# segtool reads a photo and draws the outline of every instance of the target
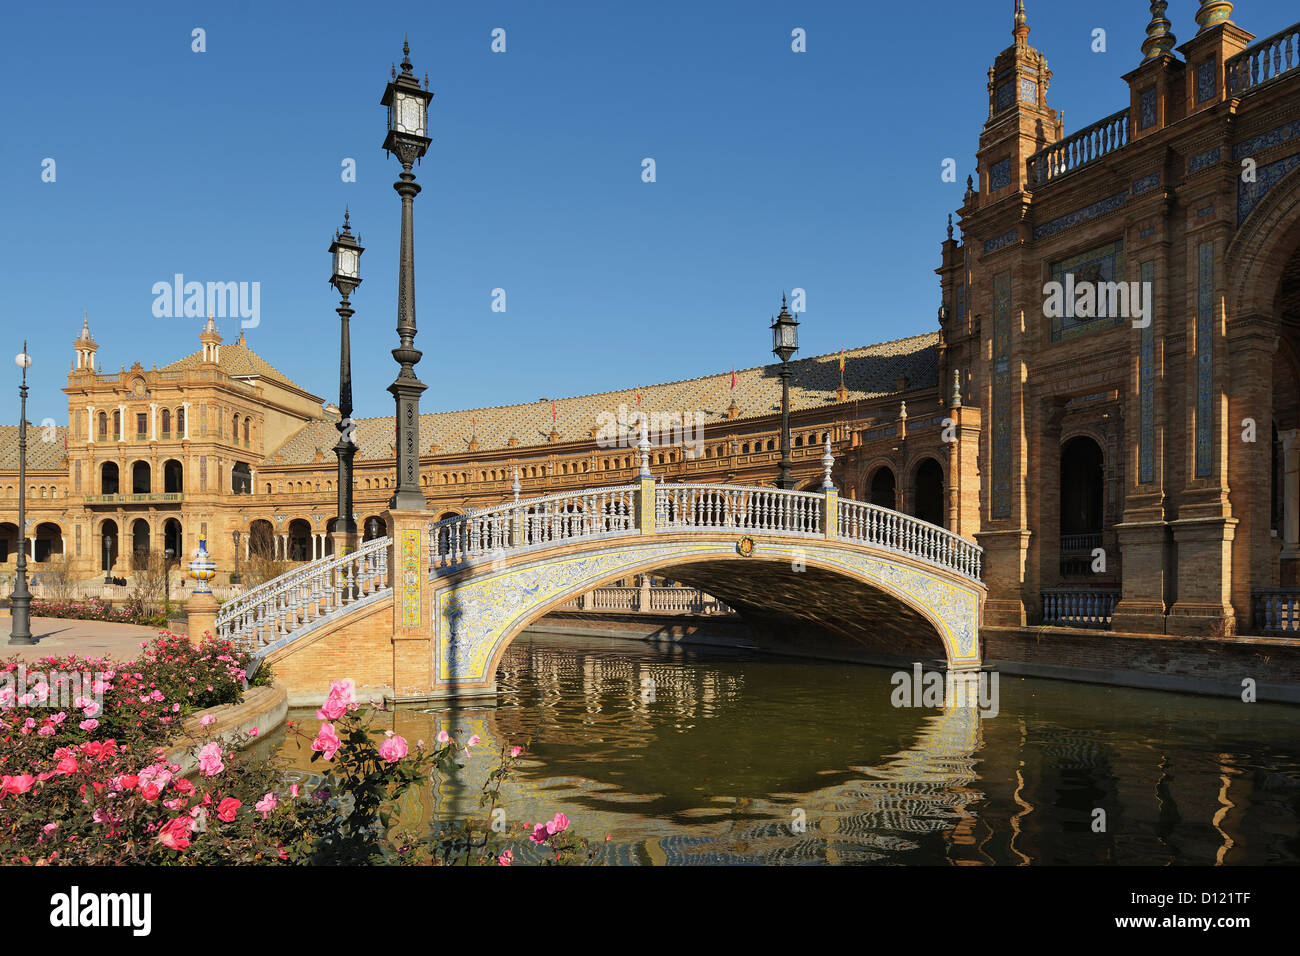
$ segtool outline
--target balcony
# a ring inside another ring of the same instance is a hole
[[[1279,634],[1291,636],[1300,633],[1300,588],[1272,588],[1252,591],[1253,619],[1253,633],[1258,634]]]
[[[1027,160],[1030,185],[1036,187],[1092,165],[1105,156],[1122,148],[1128,143],[1129,112],[1126,108],[1048,146],[1034,154]]]
[[[1111,625],[1114,609],[1120,600],[1121,592],[1118,588],[1062,588],[1047,589],[1042,592],[1043,624],[1108,630]]]
[[[162,504],[179,503],[184,500],[184,493],[143,493],[141,494],[112,494],[86,495],[85,500],[86,505]]]
[[[1272,82],[1300,67],[1300,24],[1296,24],[1247,48],[1226,62],[1229,92],[1235,96],[1241,96]]]

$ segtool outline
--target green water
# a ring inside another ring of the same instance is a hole
[[[997,716],[981,716],[973,710],[894,707],[891,669],[760,656],[722,649],[666,647],[631,641],[524,635],[509,649],[498,675],[503,692],[494,703],[400,711],[379,718],[411,741],[434,738],[440,728],[485,741],[457,778],[407,797],[401,810],[404,821],[475,813],[479,787],[499,744],[528,744],[527,758],[505,789],[503,807],[515,821],[533,822],[563,810],[574,829],[601,845],[601,858],[614,863],[964,864],[1262,864],[1300,861],[1300,707],[1000,676]],[[305,753],[290,741],[280,751],[289,762],[306,769]]]

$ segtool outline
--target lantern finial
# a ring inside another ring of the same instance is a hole
[[[401,65],[403,74],[411,74],[412,65],[409,59],[409,44],[405,35],[404,36],[403,52],[404,58],[400,65]]]

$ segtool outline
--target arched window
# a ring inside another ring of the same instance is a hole
[[[176,432],[178,436],[183,436],[186,428],[185,413],[185,408],[182,406],[176,409],[175,418],[176,416]]]
[[[893,470],[887,466],[882,466],[875,471],[869,480],[869,502],[874,505],[893,510],[897,508],[896,485],[896,479]]]
[[[170,438],[171,426],[171,413],[169,409],[163,408],[161,415],[161,429],[163,438]]]
[[[106,495],[114,495],[119,493],[119,472],[118,465],[114,462],[105,462],[101,465],[100,474],[100,493]]]
[[[108,417],[106,412],[102,411],[98,415],[98,433],[101,440],[106,439],[108,434]]]
[[[246,447],[250,441],[250,436],[249,417],[246,416],[243,421],[243,441]]]
[[[942,468],[934,458],[926,458],[914,471],[912,502],[914,515],[919,519],[942,527],[945,523],[944,480]]]
[[[113,436],[115,440],[120,439],[122,432],[121,412],[118,410],[113,412]]]

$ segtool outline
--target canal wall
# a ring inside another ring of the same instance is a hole
[[[1241,698],[1245,679],[1253,680],[1257,700],[1300,704],[1300,639],[1261,637],[1216,638],[1201,636],[1147,635],[1057,627],[986,627],[980,630],[985,668],[1009,674],[1118,686]],[[934,653],[893,656],[848,648],[833,642],[773,642],[758,639],[742,621],[707,617],[568,612],[549,614],[523,633],[561,634],[745,648],[792,656],[884,666],[908,666],[917,659],[930,666],[941,666]]]
[[[1241,698],[1247,681],[1253,681],[1257,700],[1300,704],[1300,640],[1291,638],[1182,636],[1121,633],[1058,627],[985,627],[980,630],[985,668],[1012,674],[1131,687]]]

